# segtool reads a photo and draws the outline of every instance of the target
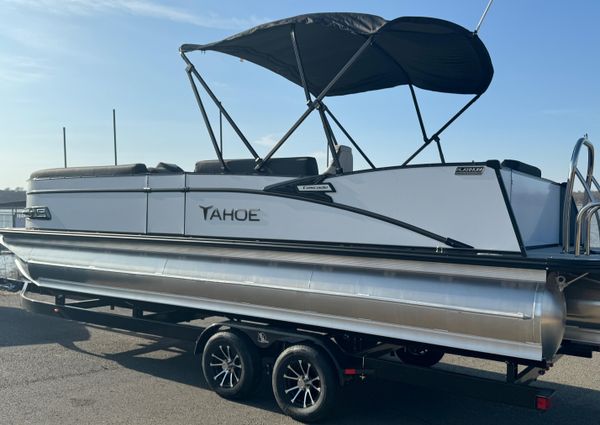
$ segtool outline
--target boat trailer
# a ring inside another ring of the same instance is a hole
[[[226,317],[206,327],[188,323],[193,321],[222,315],[213,312],[116,298],[92,297],[85,294],[52,290],[25,283],[21,295],[21,302],[24,309],[31,312],[119,330],[189,341],[195,344],[194,353],[205,360],[212,341],[218,340],[221,353],[224,340],[228,343],[226,355],[229,368],[219,364],[203,361],[203,369],[208,385],[225,398],[240,398],[242,393],[227,391],[227,380],[240,379],[253,362],[252,382],[243,386],[246,392],[255,388],[263,374],[272,375],[275,395],[284,412],[299,420],[309,422],[320,419],[332,406],[317,406],[316,414],[309,415],[294,408],[294,400],[279,400],[291,391],[301,402],[304,394],[304,405],[314,397],[307,383],[308,390],[299,389],[296,395],[294,386],[277,389],[277,367],[286,353],[307,353],[309,370],[311,365],[321,374],[311,378],[324,380],[330,373],[335,382],[317,386],[318,400],[324,399],[325,390],[335,393],[342,387],[354,381],[361,382],[374,377],[419,387],[429,388],[482,400],[491,401],[541,411],[550,410],[554,389],[534,385],[537,378],[547,372],[563,354],[590,358],[600,347],[568,345],[562,347],[552,362],[532,362],[480,353],[437,347],[411,346],[410,342],[391,340],[374,340],[370,336],[354,334],[342,334],[338,331],[319,328],[300,328],[292,323],[258,321],[250,317]],[[478,376],[478,369],[464,368],[459,372],[431,366],[439,360],[419,362],[419,358],[402,356],[402,352],[415,352],[415,350],[446,353],[502,362],[506,363],[506,371],[502,379]],[[286,375],[286,370],[310,378],[308,369],[293,371],[288,360],[286,369],[281,373],[282,379],[295,377]],[[232,352],[245,361],[237,365],[234,355],[228,356],[230,345]],[[216,379],[210,379],[210,367],[217,367]],[[292,355],[291,359],[302,367],[302,357]],[[235,367],[240,367],[241,376],[235,375]],[[210,358],[219,357],[212,352]],[[241,364],[246,368],[242,373]]]

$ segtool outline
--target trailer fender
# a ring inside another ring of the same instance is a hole
[[[194,351],[194,355],[198,356],[201,355],[207,342],[210,337],[225,327],[225,323],[216,323],[211,325],[204,329],[197,339],[195,343]]]

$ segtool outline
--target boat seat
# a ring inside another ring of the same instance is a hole
[[[75,177],[90,177],[113,176],[120,176],[144,174],[148,173],[148,170],[145,164],[137,163],[138,164],[133,164],[110,166],[95,166],[77,167],[57,168],[47,169],[36,171],[31,174],[30,179],[54,178]]]
[[[184,173],[184,170],[178,166],[174,164],[159,162],[156,167],[150,167],[148,168],[148,172],[154,174],[177,173],[179,174]]]
[[[335,148],[339,161],[341,170],[342,168],[342,173],[353,172],[353,156],[351,147],[344,145],[336,145]],[[336,174],[336,168],[333,162],[324,173],[325,174],[332,175]]]
[[[515,160],[509,159],[505,159],[501,164],[502,168],[507,168],[526,174],[534,176],[540,178],[542,174],[540,169],[534,166]]]
[[[315,157],[291,157],[289,158],[272,158],[265,164],[260,174],[291,177],[304,177],[318,175],[318,166]],[[216,160],[208,160],[198,161],[195,165],[195,173],[202,174],[240,174],[244,175],[257,174],[255,170],[256,163],[254,159],[224,159],[228,171],[224,171],[220,161]]]

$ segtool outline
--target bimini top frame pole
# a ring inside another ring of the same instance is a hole
[[[261,162],[260,160],[255,168],[258,172],[262,167],[277,151],[283,144],[312,112],[316,108],[320,105],[321,101],[335,84],[357,60],[372,42],[374,36],[369,36],[368,38],[333,78],[321,92],[314,101],[310,102],[307,109],[277,143],[265,157]]]
[[[338,127],[343,133],[349,141],[357,150],[369,165],[373,169],[377,168],[376,167],[352,137],[333,114],[325,104],[321,104],[324,110],[331,118]]]
[[[195,67],[187,57],[184,52],[180,52],[181,56],[187,65],[186,70],[199,107],[201,111],[214,147],[218,157],[223,166],[225,166],[222,156],[222,152],[217,143],[205,110],[195,83],[192,76],[196,77],[199,82],[218,108],[220,112],[225,118],[242,141],[255,160],[259,160],[259,156],[245,136],[219,100],[214,94],[208,85],[198,72]]]
[[[336,124],[373,170],[376,167],[339,121],[322,101],[328,91],[335,83],[337,79],[341,78],[353,62],[357,60],[360,55],[368,45],[368,39],[363,46],[339,73],[317,98],[313,101],[306,83],[302,62],[297,44],[294,28],[292,26],[291,37],[297,59],[298,71],[302,78],[308,109],[271,151],[267,155],[264,160],[260,158],[248,140],[211,89],[184,52],[180,52],[181,56],[187,65],[186,70],[194,95],[200,110],[218,159],[225,171],[227,168],[222,155],[223,151],[222,140],[218,143],[198,89],[194,81],[194,77],[198,80],[211,99],[219,109],[221,118],[223,115],[253,156],[257,163],[256,171],[259,171],[278,149],[299,126],[314,109],[318,109],[331,154],[338,172],[343,172],[339,164],[339,159],[335,147],[337,143],[332,129],[328,122],[326,114],[330,116]]]
[[[422,121],[420,110],[414,92],[411,85],[411,92],[413,95],[413,100],[421,125],[424,140],[424,144],[419,147],[402,165],[403,166],[407,165],[425,149],[432,141],[436,142],[440,156],[441,162],[445,164],[445,161],[441,147],[439,135],[444,131],[461,115],[474,103],[478,100],[481,94],[475,96],[453,116],[436,132],[428,138]]]
[[[401,17],[389,21],[377,16],[357,13],[317,13],[292,17],[264,24],[214,43],[204,44],[183,44],[180,49],[183,58],[188,65],[188,73],[196,77],[255,158],[257,172],[264,170],[264,166],[314,110],[318,110],[335,167],[340,171],[336,150],[336,138],[328,119],[332,119],[373,169],[373,164],[323,103],[325,96],[337,96],[389,88],[401,85],[409,86],[424,142],[402,165],[408,165],[431,141],[436,143],[441,162],[445,162],[439,135],[474,103],[488,88],[493,76],[493,67],[487,50],[476,33],[454,23],[434,18],[418,17]],[[187,58],[184,53],[196,50],[205,51],[217,51],[249,61],[272,71],[303,88],[308,107],[263,159],[259,157]],[[414,87],[434,92],[475,95],[469,102],[433,135],[428,136]],[[295,54],[281,54],[288,46]]]
[[[293,48],[301,81],[307,103],[307,105],[311,105],[312,99],[306,80],[304,70],[296,36],[295,25],[291,25],[290,35]],[[341,171],[338,154],[335,149],[334,137],[322,107],[317,106],[327,141],[328,147],[332,155],[333,160],[337,172]]]

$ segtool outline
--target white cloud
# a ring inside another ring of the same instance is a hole
[[[327,152],[324,150],[319,150],[311,153],[309,156],[314,156],[317,161],[319,169],[323,172],[327,169],[329,165],[327,162]]]
[[[33,83],[45,78],[53,71],[61,67],[59,57],[69,57],[76,55],[78,59],[93,63],[98,61],[98,56],[80,49],[72,49],[73,24],[65,22],[59,23],[62,30],[57,30],[56,25],[47,27],[45,20],[35,19],[34,14],[55,17],[97,17],[101,15],[127,15],[145,18],[158,19],[209,28],[236,30],[248,28],[266,20],[252,17],[242,19],[233,17],[223,18],[211,13],[197,14],[154,0],[0,0],[0,10],[15,10],[33,18],[25,21],[18,25],[11,25],[9,21],[0,26],[0,83]],[[14,49],[6,49],[11,43],[18,46],[18,50],[48,58],[45,60],[13,53]],[[53,68],[48,63],[56,63]]]
[[[54,54],[74,54],[81,55],[83,52],[71,52],[68,47],[68,39],[59,36],[43,29],[34,27],[34,25],[28,24],[22,27],[10,26],[4,26],[0,27],[0,37],[4,38],[19,45],[29,51],[35,50],[44,53],[51,52]]]
[[[12,56],[4,55],[0,57],[0,82],[17,83],[25,83],[38,81],[46,77],[51,70],[51,67],[37,59],[25,56]]]
[[[183,9],[148,0],[0,0],[0,2],[21,9],[25,8],[39,12],[61,15],[92,16],[104,13],[126,13],[136,16],[147,17],[168,20],[207,28],[236,30],[249,28],[269,20],[252,16],[246,18],[226,17],[221,17],[213,13],[195,14]]]
[[[276,143],[280,140],[280,136],[279,136],[275,134],[272,133],[264,135],[252,142],[253,146],[255,144],[260,146],[264,146],[270,148],[274,147]]]
[[[321,162],[321,161],[325,162],[327,158],[327,152],[324,150],[318,150],[320,151],[315,151],[310,154],[310,156],[316,157],[317,161]]]

